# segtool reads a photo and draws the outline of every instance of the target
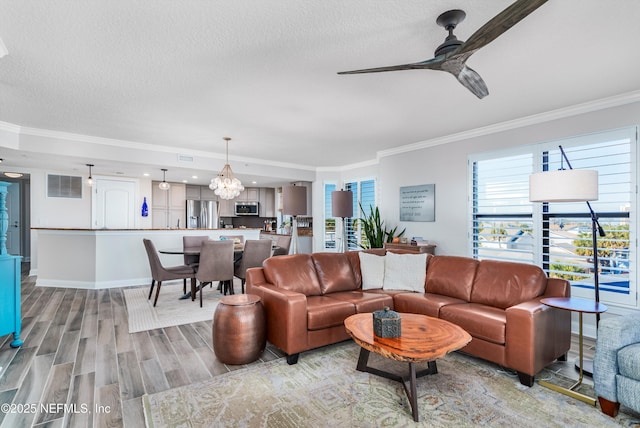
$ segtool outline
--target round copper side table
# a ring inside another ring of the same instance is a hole
[[[266,330],[264,309],[259,296],[250,294],[240,294],[222,297],[214,312],[213,321],[213,342],[214,352],[218,360],[224,364],[237,365],[247,364],[258,359],[266,347]]]

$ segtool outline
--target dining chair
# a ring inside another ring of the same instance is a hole
[[[291,235],[278,235],[275,241],[277,248],[273,251],[273,256],[285,255],[289,254],[290,245],[291,241]]]
[[[271,256],[272,250],[272,240],[258,239],[260,240],[248,240],[245,242],[242,257],[239,264],[235,268],[234,275],[241,280],[242,293],[244,294],[244,288],[246,280],[246,269],[253,267],[262,267],[262,262]]]
[[[200,283],[200,305],[202,308],[202,296],[203,284],[218,281],[222,281],[222,290],[225,296],[228,290],[230,294],[233,294],[234,261],[234,245],[232,240],[226,240],[222,241],[207,241],[203,242],[201,247],[199,267],[196,273],[196,278]],[[195,285],[192,283],[192,300],[195,300]]]
[[[202,242],[209,240],[209,236],[183,236],[183,250],[195,249],[199,251],[201,247]],[[191,267],[196,271],[197,271],[200,256],[192,254],[184,254],[184,264]],[[184,285],[184,292],[186,295],[186,279]]]
[[[151,299],[156,281],[157,283],[157,287],[153,306],[156,306],[161,287],[163,281],[178,279],[183,279],[184,284],[186,284],[186,279],[191,279],[191,285],[192,293],[195,288],[195,272],[192,267],[185,265],[181,265],[169,267],[163,266],[161,262],[157,251],[152,241],[148,239],[143,239],[144,246],[148,257],[151,271],[152,279],[148,300]],[[184,292],[186,292],[186,285],[184,285],[183,284]]]

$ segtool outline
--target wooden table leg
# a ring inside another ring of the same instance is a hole
[[[419,417],[417,401],[417,389],[416,382],[417,378],[428,375],[437,373],[437,368],[436,361],[428,362],[428,368],[416,372],[415,363],[409,362],[409,374],[404,376],[399,375],[380,370],[376,368],[368,366],[368,360],[371,352],[366,349],[361,347],[356,370],[369,373],[402,383],[406,394],[410,404],[414,421],[419,422]],[[409,386],[406,385],[408,380]]]
[[[410,381],[410,395],[408,390],[407,393],[411,405],[413,418],[415,422],[419,422],[419,418],[417,402],[416,374],[415,365],[411,362],[409,363]]]

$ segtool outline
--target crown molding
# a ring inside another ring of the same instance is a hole
[[[215,153],[199,150],[185,150],[181,148],[122,140],[99,137],[35,128],[23,127],[4,122],[0,122],[0,128],[21,135],[27,135],[69,141],[86,143],[128,149],[134,149],[144,151],[150,151],[183,155],[219,160],[226,160],[225,153]],[[233,156],[229,156],[229,161],[242,162],[273,167],[313,171],[317,170],[313,166],[266,160],[247,157]]]
[[[5,122],[0,121],[0,130],[9,132],[17,134],[20,134],[21,132],[22,127],[11,123]]]
[[[463,140],[497,133],[569,117],[633,103],[640,101],[640,90],[580,104],[572,106],[499,123],[437,138],[397,147],[377,152],[378,158],[386,157],[431,147]]]
[[[342,172],[349,171],[355,169],[372,166],[375,166],[379,164],[379,159],[372,159],[356,163],[339,166],[333,167],[316,167],[316,172]]]

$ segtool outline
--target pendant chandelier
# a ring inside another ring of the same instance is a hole
[[[93,168],[94,164],[87,164],[85,165],[89,167],[89,175],[86,181],[86,184],[91,187],[93,184],[94,183],[92,175],[92,166]]]
[[[164,168],[160,170],[163,171],[163,181],[159,183],[159,186],[158,186],[160,189],[165,191],[169,189],[170,188],[170,184],[167,182],[166,181],[166,175],[167,169]]]
[[[226,163],[218,175],[218,176],[211,180],[209,188],[213,190],[215,194],[219,196],[220,198],[229,200],[238,196],[244,189],[244,187],[239,180],[234,175],[229,164],[228,157],[228,144],[231,138],[227,137],[222,138],[226,141]]]

